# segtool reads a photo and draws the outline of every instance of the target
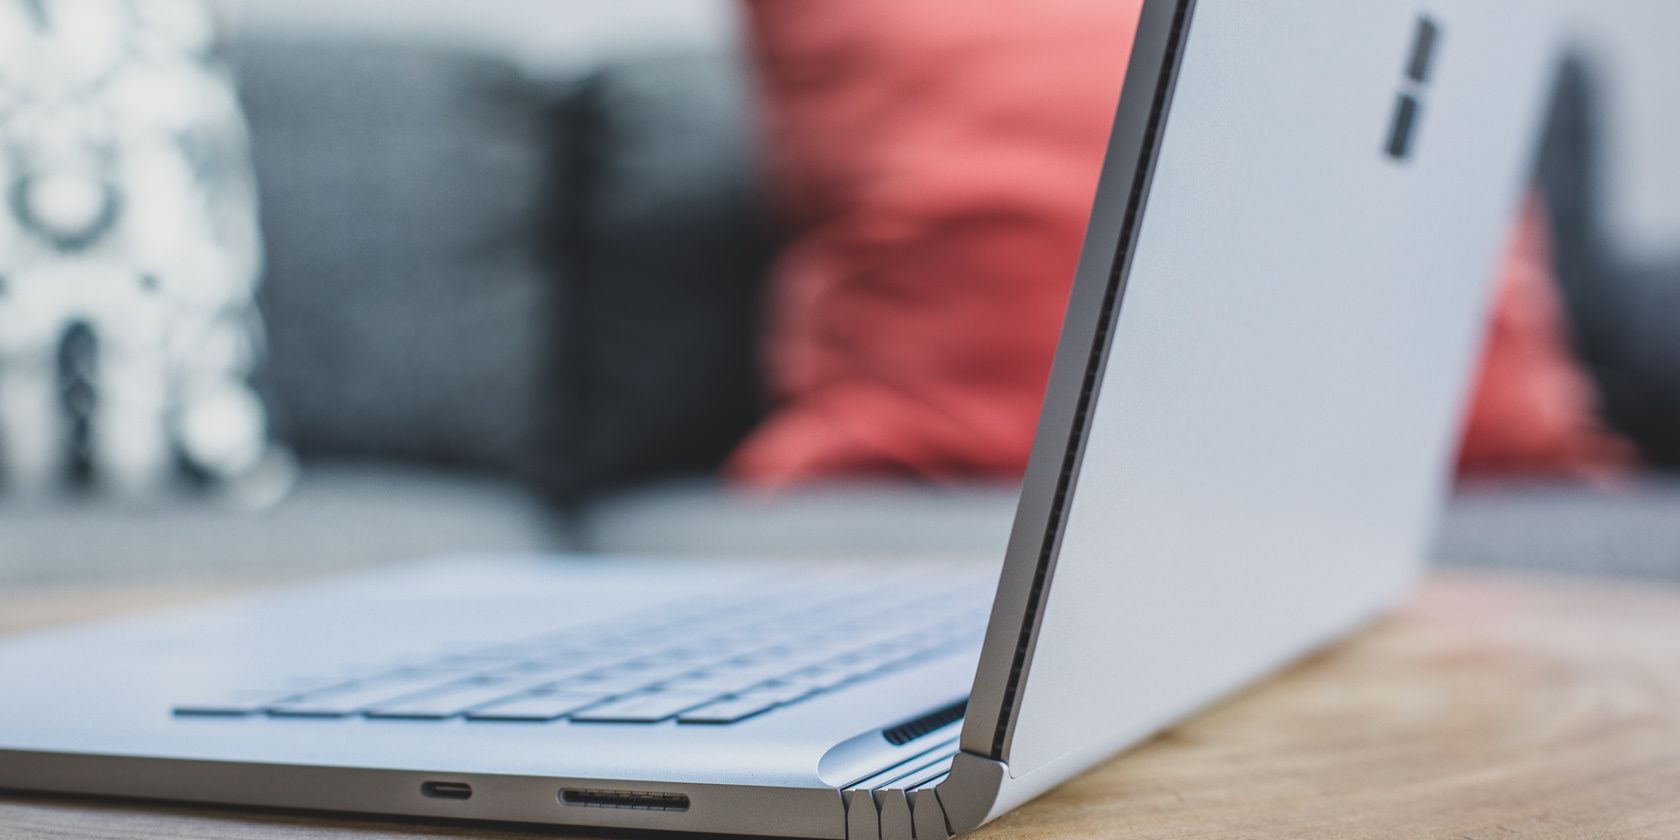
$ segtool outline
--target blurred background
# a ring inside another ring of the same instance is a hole
[[[1124,64],[1138,3],[1058,0],[974,20],[951,4],[769,0],[411,0],[401,3],[256,0],[0,0],[0,343],[0,585],[306,572],[452,553],[548,552],[760,556],[994,556],[1001,553]],[[1680,6],[1655,0],[1578,0],[1529,202],[1514,227],[1437,558],[1443,564],[1680,581],[1680,268]]]

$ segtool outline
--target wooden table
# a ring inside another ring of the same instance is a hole
[[[1680,590],[1514,578],[1440,577],[1394,616],[1026,806],[974,835],[986,838],[1473,838],[1680,838]],[[0,838],[310,838],[531,837],[530,830],[7,795],[0,797]],[[204,597],[212,587],[0,595],[0,632],[98,613]]]

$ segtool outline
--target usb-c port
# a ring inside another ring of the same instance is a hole
[[[463,800],[471,799],[472,794],[472,787],[466,783],[429,781],[421,784],[421,792],[424,797],[436,799]]]

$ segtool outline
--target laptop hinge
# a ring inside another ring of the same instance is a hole
[[[841,793],[846,815],[846,837],[850,840],[911,840],[918,837],[940,840],[950,837],[943,813],[938,804],[935,787],[948,777],[958,749],[957,739],[953,738],[846,787]],[[914,828],[918,819],[925,824],[920,834]]]
[[[984,757],[955,751],[955,742],[937,749],[848,787],[841,793],[846,812],[846,840],[945,840],[978,827],[993,816],[993,807],[1006,774],[1004,765]]]

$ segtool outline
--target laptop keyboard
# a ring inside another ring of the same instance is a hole
[[[836,597],[834,590],[785,592],[727,604],[665,609],[659,613],[439,655],[286,694],[245,691],[230,698],[174,706],[176,716],[243,717],[545,723],[726,725],[943,657],[975,652],[984,634],[992,587],[947,587],[944,591],[910,597],[904,591],[925,592],[925,587],[891,586],[861,589]]]

